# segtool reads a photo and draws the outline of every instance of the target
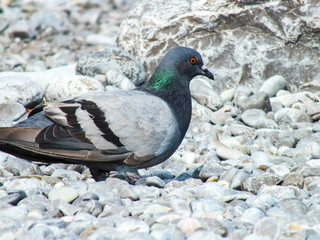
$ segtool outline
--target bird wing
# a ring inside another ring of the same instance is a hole
[[[89,93],[78,98],[60,103],[53,103],[44,108],[44,112],[47,117],[51,119],[54,123],[41,130],[37,129],[30,139],[40,146],[36,150],[51,156],[58,155],[62,157],[70,158],[74,157],[82,161],[111,161],[124,160],[125,164],[132,165],[140,164],[162,153],[170,146],[171,140],[179,135],[176,118],[167,103],[162,99],[142,91],[135,90],[127,91],[118,90],[98,93]]]

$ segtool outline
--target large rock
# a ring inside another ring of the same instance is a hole
[[[13,83],[10,84],[16,84],[22,81],[24,89],[30,89],[21,94],[22,96],[29,92],[33,82],[41,91],[48,102],[61,101],[73,98],[85,93],[89,91],[104,91],[103,85],[96,79],[91,77],[79,75],[75,75],[75,65],[74,64],[66,66],[59,67],[44,71],[36,72],[0,72],[0,79],[7,79]],[[13,98],[13,102],[17,101],[21,102]],[[3,93],[2,95],[7,96],[7,93]],[[0,102],[1,100],[1,90],[0,92]],[[23,80],[16,81],[20,79]]]
[[[222,0],[216,1],[202,1],[180,0],[176,1],[156,0],[152,1],[141,0],[131,9],[127,20],[122,23],[117,45],[136,56],[143,64],[149,75],[153,72],[155,68],[168,49],[176,45],[182,45],[195,48],[203,55],[204,61],[214,73],[219,89],[228,88],[235,84],[251,85],[254,89],[258,89],[265,80],[274,75],[282,75],[287,81],[289,90],[296,90],[302,83],[314,80],[319,73],[320,55],[320,22],[319,18],[320,6],[318,0],[297,1],[293,0],[284,1],[280,0],[263,0],[256,3],[249,1]]]

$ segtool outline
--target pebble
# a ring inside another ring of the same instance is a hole
[[[21,75],[6,76],[0,77],[0,103],[19,103],[27,107],[33,107],[39,104],[42,100],[43,95],[43,91],[40,86],[36,83],[30,78],[26,76],[25,77]]]
[[[59,200],[63,200],[70,203],[71,202],[78,197],[78,193],[75,189],[68,187],[58,187],[60,188],[55,188],[50,191],[48,195],[49,200],[53,201],[57,199]]]
[[[163,188],[166,184],[162,179],[156,176],[152,176],[154,177],[148,177],[146,180],[147,187],[148,186],[154,186],[156,187]]]
[[[286,81],[284,77],[279,75],[274,75],[266,80],[261,86],[258,91],[267,93],[269,97],[274,97],[277,93],[280,90],[284,90],[286,87]]]
[[[247,125],[254,128],[258,128],[262,127],[267,120],[267,119],[266,115],[264,111],[260,109],[249,109],[245,111],[244,111],[241,116],[242,121]]]
[[[191,83],[192,103],[192,121],[182,144],[169,160],[151,168],[138,170],[141,177],[134,185],[120,179],[108,177],[106,181],[94,182],[85,166],[64,164],[36,164],[2,153],[0,155],[0,239],[182,239],[276,239],[320,239],[318,225],[320,177],[320,115],[318,83],[316,77],[303,85],[305,75],[300,72],[269,71],[273,76],[264,81],[255,67],[247,64],[249,59],[243,46],[256,48],[253,41],[246,41],[239,31],[232,31],[222,40],[238,39],[242,44],[227,44],[214,48],[220,50],[226,46],[236,53],[231,61],[221,58],[221,51],[209,52],[205,46],[193,46],[201,40],[193,40],[187,44],[199,50],[216,79],[212,81],[204,77],[195,78]],[[143,34],[143,44],[138,38],[130,38],[134,45],[124,44],[123,34],[118,35],[120,24],[126,37],[137,30],[137,26],[127,29],[125,17],[140,14],[147,18],[137,17],[147,24],[153,23],[147,15],[148,8],[129,10],[135,1],[121,0],[114,1],[76,2],[52,1],[46,4],[7,1],[2,3],[0,18],[0,126],[11,126],[26,117],[26,110],[44,101],[59,101],[74,97],[89,91],[109,91],[117,88],[130,89],[141,85],[150,75],[151,69],[171,45],[170,40],[163,45],[157,42],[161,37],[187,30],[185,37],[169,37],[179,41],[173,44],[183,44],[193,30],[187,27],[195,21],[180,25],[188,18],[188,9],[199,9],[201,20],[213,16],[217,8],[212,1],[195,2],[190,8],[188,0],[174,5],[185,11],[177,26],[171,27],[156,33],[152,28],[138,32]],[[235,8],[241,12],[254,8],[257,17],[264,5],[253,5],[248,1],[241,0],[234,3],[219,6],[219,13],[239,20],[233,12]],[[308,19],[314,19],[308,6],[293,8],[289,6],[289,12],[302,11],[305,22],[297,28],[285,25],[280,29],[286,29],[286,36],[296,36],[292,29],[313,29]],[[159,5],[163,0],[152,1],[152,6],[167,6],[166,13],[159,18],[159,26],[165,15],[180,16],[170,4]],[[201,35],[203,29],[198,29],[197,36],[204,41],[215,43],[210,30]],[[296,54],[297,61],[301,62],[300,56],[309,54],[303,43],[304,39],[300,39],[304,54]],[[274,33],[280,38],[272,43],[283,45],[282,31]],[[281,1],[274,9],[280,9],[279,17],[284,5]],[[265,62],[272,69],[273,58]],[[201,21],[196,25],[205,29],[211,24],[203,26]],[[138,48],[145,50],[146,55],[142,56]],[[143,0],[137,5],[146,3],[150,6],[150,2]],[[299,87],[293,82],[299,77]],[[242,75],[231,79],[230,74]],[[233,79],[239,79],[236,85],[232,84]],[[300,65],[291,61],[295,69]],[[210,5],[210,14],[204,11]],[[153,47],[147,47],[151,38]]]
[[[213,88],[209,83],[209,82],[205,80],[202,76],[201,76],[192,80],[190,84],[190,89],[192,97],[200,104],[207,107],[212,110],[214,111],[219,109],[222,105],[222,100],[220,96]]]
[[[243,111],[250,109],[260,109],[264,111],[264,112],[268,112],[271,111],[271,106],[270,99],[267,93],[263,92],[259,92],[255,94],[250,96],[245,99],[244,99],[239,103],[238,104],[240,110]]]

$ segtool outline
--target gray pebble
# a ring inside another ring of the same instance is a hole
[[[251,96],[250,96],[242,101],[240,105],[238,102],[238,106],[239,108],[242,112],[249,109],[260,109],[264,111],[264,112],[268,112],[271,111],[272,107],[271,106],[270,99],[267,93],[263,92],[259,92],[255,94]]]
[[[228,148],[224,147],[219,147],[216,151],[217,156],[221,159],[223,160],[230,159],[238,159],[244,156],[245,155],[241,152],[235,149]]]
[[[67,202],[71,202],[79,196],[77,190],[69,187],[60,187],[58,188],[54,188],[49,192],[48,196],[49,200],[53,201],[56,200],[63,200]]]
[[[151,235],[154,239],[158,240],[167,239],[183,240],[185,239],[185,235],[184,234],[181,230],[176,227],[172,225],[166,226],[168,225],[158,224],[157,224],[152,225],[150,236]]]
[[[0,122],[1,126],[4,126],[5,122],[12,122],[17,120],[23,116],[26,112],[26,111],[25,107],[21,104],[16,102],[12,103],[0,103]]]
[[[201,199],[199,200],[195,200],[190,203],[192,214],[191,216],[196,218],[199,217],[206,217],[218,215],[224,210],[224,207],[222,203],[214,199]]]
[[[139,196],[128,183],[128,182],[115,178],[110,178],[106,179],[106,184],[111,188],[113,192],[115,192],[119,194],[121,198],[128,198],[132,200],[138,200],[139,198]]]
[[[274,118],[277,123],[288,124],[288,123],[301,122],[309,122],[311,121],[309,116],[304,112],[300,110],[292,108],[284,108],[280,109],[275,113]]]
[[[287,211],[291,214],[295,216],[302,216],[308,213],[306,212],[308,211],[306,206],[301,200],[297,199],[283,199],[277,203],[275,207],[278,207],[283,209]]]
[[[79,180],[83,179],[83,176],[79,173],[75,171],[71,170],[63,169],[57,169],[52,173],[51,177],[55,177],[63,179],[64,178],[68,178],[74,180]]]
[[[295,173],[289,173],[288,175],[284,176],[282,185],[287,186],[295,186],[299,188],[301,188],[303,187],[304,179],[302,175]]]
[[[267,118],[266,119],[266,114],[263,110],[259,109],[249,109],[245,111],[244,111],[241,116],[242,121],[249,126],[255,128],[259,128],[259,126],[265,122],[266,122]]]
[[[222,240],[223,238],[219,235],[212,231],[208,231],[198,230],[200,231],[196,231],[189,236],[188,236],[187,240],[194,240],[203,239],[207,239]]]
[[[286,82],[285,78],[279,75],[274,75],[266,80],[261,86],[259,90],[259,92],[264,92],[268,94],[270,98],[271,97],[274,97],[279,90],[284,90],[286,87]]]
[[[254,207],[247,209],[243,214],[240,219],[241,222],[249,223],[253,225],[257,222],[264,217],[265,217],[265,213],[258,208]]]
[[[77,74],[80,74],[93,77],[98,74],[106,75],[110,69],[117,71],[122,74],[123,74],[133,82],[133,84],[138,85],[145,81],[145,73],[141,65],[134,56],[119,48],[107,48],[102,50],[95,52],[81,58],[80,59],[77,64],[76,69]]]
[[[243,181],[248,178],[250,177],[250,173],[247,170],[243,169],[230,168],[230,169],[223,174],[220,178],[220,180],[224,180],[228,182],[231,189],[240,189],[241,186]]]
[[[147,186],[154,186],[156,187],[163,188],[166,184],[162,179],[156,176],[154,176],[146,178],[146,182]]]
[[[207,160],[204,164],[199,174],[200,179],[203,181],[205,181],[211,177],[215,176],[220,177],[224,172],[224,168],[219,164],[214,161],[212,162],[211,160]]]
[[[222,100],[219,95],[205,78],[201,76],[196,78],[191,81],[190,86],[191,96],[200,104],[207,107],[212,110],[215,111],[219,109],[222,105]]]
[[[163,180],[168,179],[173,179],[173,177],[172,173],[164,169],[155,169],[148,172],[151,176],[156,176]]]
[[[226,90],[220,93],[220,97],[221,97],[223,103],[230,102],[233,100],[236,89],[235,88],[231,88],[231,89]]]
[[[27,107],[33,107],[40,103],[42,100],[43,95],[43,91],[39,85],[34,81],[30,78],[21,74],[17,75],[19,74],[11,76],[6,76],[0,77],[0,103],[12,103],[17,102]]]

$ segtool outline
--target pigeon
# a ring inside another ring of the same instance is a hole
[[[162,60],[149,80],[141,86],[130,90],[116,90],[100,92],[89,92],[73,99],[57,103],[50,103],[43,107],[34,109],[29,115],[27,119],[13,127],[0,127],[0,151],[5,152],[30,161],[53,163],[82,164],[88,167],[94,179],[101,180],[101,174],[105,174],[111,171],[124,171],[150,167],[158,164],[166,160],[174,153],[181,143],[189,126],[192,110],[189,83],[196,75],[203,75],[213,80],[213,75],[208,69],[204,67],[201,55],[195,50],[187,47],[177,46],[169,50]]]

